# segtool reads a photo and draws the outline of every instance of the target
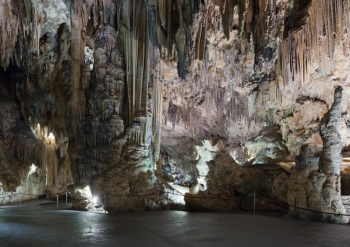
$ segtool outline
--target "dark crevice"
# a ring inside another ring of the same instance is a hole
[[[291,31],[300,29],[305,23],[308,16],[308,10],[311,5],[312,1],[313,0],[295,0],[293,8],[290,14],[285,20],[285,26],[284,31],[283,38],[286,39]]]

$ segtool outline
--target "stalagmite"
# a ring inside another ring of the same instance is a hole
[[[340,183],[340,176],[342,160],[342,156],[341,152],[342,150],[341,137],[338,131],[339,127],[339,123],[341,110],[342,96],[343,87],[337,87],[334,92],[334,101],[328,113],[324,115],[321,121],[321,128],[320,132],[323,142],[323,153],[321,157],[321,162],[320,169],[325,173],[326,177],[326,182],[327,187],[323,189],[324,196],[332,195],[332,199],[327,206],[330,208],[341,214],[346,214],[346,210],[342,204],[341,198]],[[350,220],[344,216],[335,216],[337,215],[331,217],[331,220],[338,222],[346,223]],[[327,202],[330,200],[327,198],[322,199]],[[325,216],[323,217],[326,219],[329,217]]]

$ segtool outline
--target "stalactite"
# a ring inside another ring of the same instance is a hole
[[[204,21],[198,25],[198,29],[196,37],[196,42],[195,55],[195,59],[201,60],[205,59],[204,58],[206,43],[206,27],[206,20],[202,20]]]
[[[227,0],[221,2],[220,9],[222,19],[222,23],[223,29],[225,36],[227,39],[228,41],[230,38],[230,33],[233,21],[233,11],[236,4],[237,4],[235,0]]]
[[[175,25],[174,27],[175,22],[173,16],[175,15],[174,8],[175,1],[173,0],[156,0],[155,6],[157,9],[157,23],[156,27],[157,31],[157,36],[158,42],[162,45],[167,49],[169,53],[169,57],[173,57],[173,46],[175,30]]]
[[[206,105],[206,119],[208,124],[210,124],[211,118],[212,106],[211,91],[208,87],[205,94],[206,100],[205,99]]]
[[[227,106],[227,115],[228,121],[227,125],[230,126],[232,120],[232,123],[236,123],[238,121],[243,121],[248,124],[249,116],[248,103],[248,99],[237,92],[233,90],[232,89],[230,100]]]
[[[2,51],[0,58],[0,66],[6,68],[10,65],[10,60],[17,65],[20,66],[20,61],[23,55],[23,49],[26,48],[31,52],[39,54],[39,41],[41,37],[41,29],[45,24],[45,17],[42,4],[33,5],[31,2],[27,3],[23,3],[19,1],[10,1],[6,0],[1,3],[0,17],[2,16],[0,28],[0,47]],[[20,45],[19,46],[16,52],[16,44]]]
[[[217,109],[223,109],[224,107],[225,102],[226,98],[226,96],[225,89],[223,88],[218,88],[216,96],[216,105]]]
[[[160,80],[160,74],[161,74],[159,61],[157,67],[158,67],[155,72],[153,87],[153,113],[152,126],[153,130],[154,146],[154,161],[158,161],[160,151],[161,139],[161,131],[162,115],[163,109],[162,111],[163,101],[163,88],[162,84]]]
[[[137,1],[134,0],[130,1],[123,1],[121,8],[121,14],[119,17],[119,28],[124,44],[129,44],[124,46],[124,50],[126,65],[127,76],[128,108],[128,119],[129,123],[127,125],[131,124],[135,115],[140,112],[146,113],[144,108],[147,100],[147,90],[148,62],[148,52],[146,39],[147,23],[147,9],[144,5],[144,1]]]
[[[343,0],[319,0],[308,9],[309,16],[304,27],[296,32],[291,32],[287,40],[283,41],[281,55],[283,59],[280,61],[287,61],[281,64],[282,73],[285,81],[290,84],[297,81],[297,84],[302,85],[309,82],[311,73],[315,71],[316,68],[320,68],[324,77],[333,70],[330,62],[333,60],[334,52],[342,42],[345,42],[344,37],[344,25],[349,28],[350,22],[346,18],[349,12],[347,8],[344,8]],[[347,51],[343,49],[339,49],[345,56]],[[323,6],[321,9],[319,6]]]

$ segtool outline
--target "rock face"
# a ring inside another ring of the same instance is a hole
[[[339,127],[340,113],[342,98],[342,87],[336,87],[334,95],[334,101],[330,109],[323,117],[321,121],[321,126],[320,133],[323,143],[323,152],[321,152],[321,157],[315,157],[315,153],[312,152],[312,148],[308,147],[300,156],[300,165],[296,167],[297,171],[292,175],[289,184],[288,199],[288,203],[297,207],[305,208],[328,213],[336,212],[336,214],[346,214],[346,210],[342,204],[340,181],[340,174],[342,166],[342,150],[341,137],[338,131]],[[348,217],[329,214],[321,214],[315,213],[301,209],[291,207],[290,212],[293,216],[297,216],[303,218],[314,218],[337,223],[349,223]]]
[[[76,200],[74,208],[85,209],[90,207],[91,196],[106,194],[109,212],[167,209],[167,205],[186,202],[188,209],[233,210],[241,204],[243,194],[258,191],[290,205],[338,214],[344,212],[341,201],[342,153],[350,150],[349,103],[350,87],[348,83],[350,58],[349,29],[349,4],[347,0],[277,0],[242,1],[230,0],[103,0],[99,1],[43,0],[0,0],[0,171],[1,195],[29,189],[24,184],[32,181],[38,194],[52,196],[70,191]],[[345,223],[344,217],[305,212],[291,207],[290,216]],[[275,209],[277,205],[258,197],[260,205],[267,209]],[[166,196],[171,191],[182,190],[183,185],[188,195]],[[36,179],[27,177],[33,163],[36,167]],[[88,185],[91,195],[84,192]]]
[[[207,189],[196,193],[196,189],[197,185],[194,184],[190,190],[191,194],[186,194],[185,200],[188,208],[192,210],[206,210],[229,211],[234,210],[243,205],[241,197],[255,191],[273,198],[279,198],[280,201],[287,202],[287,194],[288,186],[287,182],[290,175],[277,165],[273,166],[269,165],[253,166],[242,166],[232,161],[232,158],[227,151],[221,151],[213,161],[208,162],[208,167],[209,171],[206,180]],[[273,209],[281,209],[281,206],[266,197],[260,197],[256,200],[260,210]],[[242,208],[253,209],[245,206]],[[251,200],[248,198],[245,202]]]
[[[338,131],[339,127],[339,122],[341,110],[342,94],[342,87],[336,87],[334,94],[334,101],[329,111],[323,117],[321,121],[321,128],[320,132],[322,139],[323,143],[322,164],[321,169],[326,173],[334,174],[339,176],[341,171],[342,157],[341,153],[342,149],[341,137]]]

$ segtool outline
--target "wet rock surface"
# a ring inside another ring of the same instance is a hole
[[[94,245],[113,246],[117,245],[136,246],[148,244],[153,245],[167,245],[172,246],[187,245],[214,246],[212,245],[225,246],[235,244],[239,246],[308,246],[312,245],[323,246],[347,246],[348,232],[348,225],[333,225],[314,222],[297,221],[292,219],[286,219],[248,214],[227,214],[172,211],[127,213],[110,215],[71,211],[63,204],[59,204],[60,211],[56,209],[56,205],[45,205],[0,209],[1,220],[0,224],[1,230],[0,235],[2,246],[23,245],[33,246],[40,245],[61,246]]]

